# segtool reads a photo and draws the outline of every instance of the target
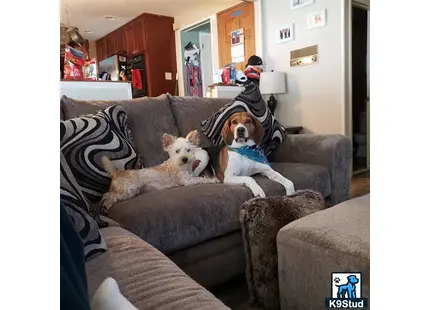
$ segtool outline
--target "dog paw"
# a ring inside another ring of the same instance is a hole
[[[248,187],[250,188],[252,192],[254,197],[256,197],[265,198],[266,196],[263,190],[260,186],[250,186],[252,187]]]
[[[203,177],[204,181],[202,182],[206,183],[211,184],[217,183],[221,183],[220,182],[217,178],[209,177]]]
[[[295,194],[296,192],[294,188],[287,188],[286,191],[286,195],[289,196]]]
[[[286,195],[288,196],[292,195],[296,193],[295,188],[293,183],[292,182],[290,183],[284,184],[284,186],[286,190]]]
[[[114,203],[111,196],[107,192],[102,198],[100,204],[100,210],[103,215],[107,215],[108,211],[113,205]]]

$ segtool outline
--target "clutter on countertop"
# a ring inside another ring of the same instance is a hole
[[[213,83],[208,87],[212,88],[215,86],[240,86],[246,83],[248,79],[244,72],[241,70],[236,70],[236,66],[235,63],[226,65],[224,68],[214,70]]]
[[[93,59],[87,59],[84,64],[83,69],[84,80],[90,80],[97,81],[98,77],[97,76],[97,71],[98,73],[96,58],[91,58]]]
[[[223,68],[222,77],[222,82],[224,85],[228,85],[231,84],[231,77],[230,79],[231,73],[231,69],[229,64],[228,66],[227,66]]]
[[[64,80],[84,80],[83,67],[85,63],[84,56],[83,52],[73,48],[68,45],[65,46],[64,67]]]
[[[82,48],[73,46],[73,44],[66,44],[64,50],[64,57],[61,57],[60,74],[60,81],[79,81],[124,82],[129,81],[127,63],[127,57],[120,55],[114,55],[99,62],[95,57],[89,58],[86,49],[82,50]]]

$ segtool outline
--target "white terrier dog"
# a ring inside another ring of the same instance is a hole
[[[199,141],[197,129],[189,133],[185,138],[180,137],[178,138],[168,134],[163,134],[163,145],[164,149],[169,155],[169,159],[164,162],[160,165],[155,167],[132,170],[118,171],[113,164],[106,156],[102,157],[103,168],[110,174],[112,178],[109,191],[103,195],[101,203],[101,212],[106,213],[116,203],[130,199],[141,193],[155,190],[159,190],[179,186],[187,186],[206,183],[218,183],[219,181],[215,178],[197,177],[207,164],[209,157],[208,153],[197,146]],[[197,162],[197,167],[193,169],[196,164]]]

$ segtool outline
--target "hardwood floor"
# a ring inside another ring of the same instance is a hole
[[[352,177],[351,182],[350,197],[351,199],[357,197],[370,193],[370,170],[357,174]]]

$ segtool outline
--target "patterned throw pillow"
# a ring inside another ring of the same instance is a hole
[[[100,233],[97,222],[93,217],[94,212],[86,200],[79,187],[62,153],[60,151],[60,199],[73,223],[75,228],[83,241],[85,258],[87,261],[92,258],[97,254],[107,250],[107,246],[105,241]]]
[[[221,134],[224,124],[232,114],[239,112],[249,112],[261,122],[264,129],[264,133],[261,145],[265,151],[265,154],[268,155],[276,149],[282,142],[286,136],[286,132],[284,128],[274,117],[270,111],[267,104],[262,97],[258,86],[253,83],[249,83],[246,87],[239,95],[209,118],[202,122],[202,132],[211,140],[214,145],[219,145],[222,141],[222,136]]]
[[[122,170],[131,169],[138,169],[142,168],[141,158],[136,150],[133,138],[127,122],[127,116],[122,105],[116,105],[107,108],[93,115],[87,115],[72,119],[60,121],[60,146],[65,158],[83,193],[91,203],[95,203],[99,201],[104,193],[108,191],[110,183],[110,177],[104,170],[101,161],[102,156],[107,156],[114,164],[117,168]]]

